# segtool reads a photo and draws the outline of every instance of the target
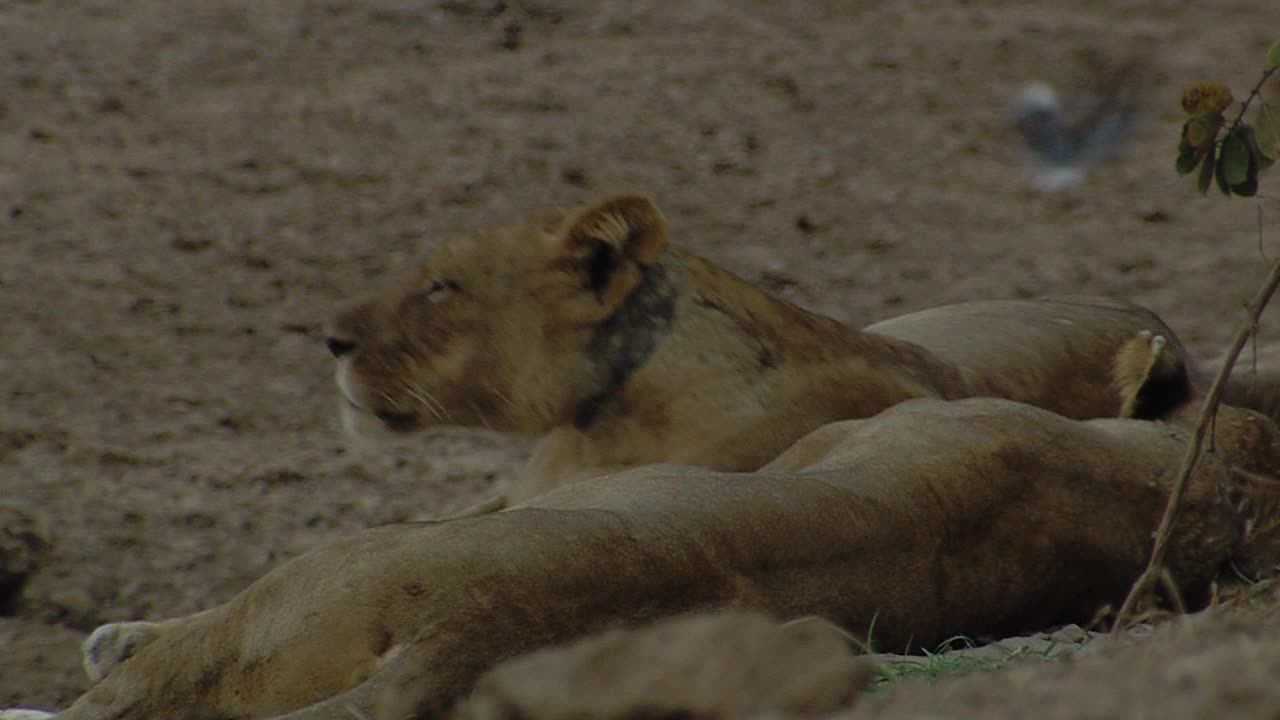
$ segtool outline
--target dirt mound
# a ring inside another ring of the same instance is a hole
[[[669,619],[638,630],[613,630],[561,648],[540,651],[503,663],[484,676],[457,716],[471,720],[523,719],[527,720],[661,718],[732,718],[776,714],[805,718],[838,709],[871,679],[870,664],[853,657],[848,641],[832,626],[819,623],[781,625],[758,614],[722,613]]]
[[[1102,641],[1058,662],[1030,662],[998,672],[974,674],[933,684],[902,682],[880,697],[864,698],[851,709],[832,716],[847,720],[879,718],[973,718],[1076,720],[1105,717],[1145,717],[1195,720],[1205,718],[1272,718],[1280,704],[1280,691],[1273,679],[1280,670],[1280,643],[1274,642],[1280,623],[1272,607],[1255,606],[1243,611],[1209,611],[1159,626],[1147,636],[1115,642]]]

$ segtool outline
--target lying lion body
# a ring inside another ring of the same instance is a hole
[[[741,608],[788,618],[820,614],[887,651],[929,646],[954,634],[981,636],[1089,618],[1102,603],[1118,601],[1143,566],[1188,434],[1180,424],[1127,419],[1076,421],[1021,403],[980,397],[951,403],[922,398],[899,404],[871,419],[837,422],[809,435],[758,473],[732,474],[682,466],[651,466],[565,486],[521,506],[481,517],[371,529],[322,546],[270,572],[230,602],[210,611],[149,627],[134,656],[119,664],[62,716],[66,719],[264,717],[290,710],[297,720],[350,718],[352,709],[385,718],[432,716],[468,690],[480,674],[503,658],[607,628],[700,609]],[[1275,563],[1274,533],[1275,498],[1258,490],[1256,473],[1234,468],[1272,463],[1279,432],[1269,419],[1225,407],[1214,453],[1204,456],[1189,484],[1167,565],[1180,590],[1193,600],[1228,559]],[[1163,372],[1166,365],[1140,356],[1117,364],[1121,372]],[[1145,385],[1122,381],[1117,393],[1128,408]]]
[[[1238,368],[1233,373],[1224,391],[1223,400],[1238,406],[1252,408],[1280,422],[1280,368],[1269,367],[1256,370],[1245,368]]]
[[[860,332],[771,297],[704,260],[668,248],[662,215],[644,198],[620,197],[446,246],[401,287],[339,315],[330,335],[348,420],[406,432],[440,422],[546,436],[511,495],[517,507],[481,517],[373,529],[327,544],[275,569],[222,607],[161,623],[128,623],[101,627],[86,644],[86,663],[97,684],[62,716],[70,719],[264,717],[286,712],[299,719],[350,718],[352,709],[395,719],[444,707],[500,659],[614,624],[712,608],[745,608],[784,617],[820,614],[887,649],[925,646],[957,633],[979,635],[1089,617],[1102,602],[1116,600],[1141,568],[1187,435],[1181,425],[1133,420],[1076,420],[1025,404],[990,398],[940,402],[975,395],[1005,395],[1078,417],[1124,413],[1185,421],[1195,386],[1180,347],[1155,316],[1131,306],[1081,299],[961,305],[909,316]],[[1272,502],[1256,492],[1256,479],[1276,473],[1276,427],[1264,418],[1226,408],[1215,444],[1192,478],[1169,567],[1183,592],[1197,593],[1228,558],[1273,562]],[[661,461],[579,483],[567,481]]]
[[[1037,406],[1074,419],[1117,416],[1121,412],[1112,380],[1112,358],[1140,331],[1165,339],[1164,353],[1184,367],[1190,383],[1197,388],[1205,384],[1180,341],[1157,315],[1144,307],[1113,299],[1084,296],[1064,296],[1025,300],[978,301],[937,307],[875,323],[864,330],[917,344],[959,371],[970,395],[1009,398]]]
[[[1077,418],[1114,416],[1119,408],[1109,378],[1111,357],[1138,330],[1174,337],[1155,315],[1135,306],[1098,299],[993,302],[951,306],[892,320],[859,331],[765,293],[702,258],[669,247],[665,221],[651,200],[621,195],[561,213],[541,213],[506,227],[444,245],[405,281],[337,315],[329,334],[349,425],[408,432],[437,423],[480,426],[544,438],[506,496],[511,503],[526,500],[565,482],[650,463],[684,463],[725,471],[756,470],[806,433],[831,421],[870,416],[907,398],[992,395],[1028,402]]]

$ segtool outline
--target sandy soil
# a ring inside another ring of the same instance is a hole
[[[1206,359],[1217,355],[1280,241],[1274,213],[1260,249],[1255,206],[1274,212],[1275,203],[1199,198],[1172,170],[1180,85],[1203,76],[1221,79],[1244,94],[1280,24],[1273,0],[1230,2],[767,2],[763,0],[441,1],[70,0],[0,3],[0,502],[45,521],[50,548],[30,580],[0,604],[0,705],[63,706],[83,688],[74,648],[85,631],[102,622],[188,613],[223,601],[281,559],[360,526],[448,514],[510,477],[528,449],[521,443],[478,431],[442,430],[399,446],[354,446],[339,433],[320,325],[332,309],[438,240],[520,210],[628,188],[653,194],[669,216],[676,240],[809,307],[858,324],[945,302],[1077,292],[1122,296],[1154,307]],[[1047,80],[1070,92],[1083,88],[1097,57],[1142,60],[1150,111],[1126,160],[1094,171],[1085,185],[1048,195],[1030,188],[1021,143],[1004,111],[1009,97],[1030,80]],[[1089,693],[1127,697],[1129,678],[1088,675]]]

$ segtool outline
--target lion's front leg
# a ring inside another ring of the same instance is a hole
[[[93,685],[70,707],[54,716],[60,720],[127,720],[164,717],[174,720],[217,717],[222,683],[218,672],[236,667],[236,648],[225,605],[195,614],[158,622],[121,622],[100,626],[82,644],[82,664]],[[2,720],[26,720],[20,716]]]
[[[91,684],[97,684],[114,669],[167,633],[179,632],[188,625],[193,624],[206,613],[204,612],[157,622],[139,621],[108,623],[97,627],[81,645],[82,666]]]

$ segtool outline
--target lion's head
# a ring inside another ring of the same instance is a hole
[[[1189,429],[1200,423],[1205,393],[1194,386],[1189,377],[1186,365],[1164,337],[1142,330],[1118,352],[1113,367],[1114,387],[1123,399],[1122,417],[1144,420],[1160,420]],[[1247,407],[1239,407],[1224,402],[1216,405],[1209,428],[1212,438],[1204,443],[1208,451],[1218,454],[1238,470],[1273,476],[1280,468],[1280,427],[1271,417]]]
[[[623,195],[566,211],[542,211],[521,221],[445,244],[398,284],[337,314],[328,327],[328,347],[338,361],[337,375],[347,427],[380,427],[403,434],[436,424],[484,426],[507,432],[538,433],[572,421],[573,413],[610,382],[611,367],[593,360],[602,354],[589,351],[593,344],[613,341],[604,327],[623,303],[642,285],[667,246],[666,223],[654,204],[645,197]]]

